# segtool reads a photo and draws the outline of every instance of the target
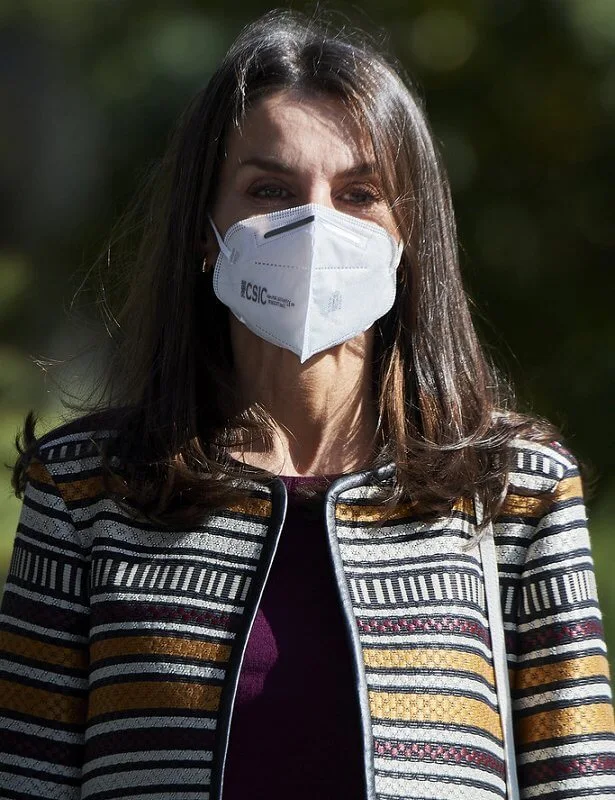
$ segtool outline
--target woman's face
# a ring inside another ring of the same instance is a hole
[[[230,134],[227,144],[227,156],[222,167],[212,217],[222,235],[238,220],[310,203],[316,203],[378,224],[398,239],[396,223],[388,201],[384,196],[369,138],[362,134],[339,101],[323,95],[308,95],[287,91],[281,91],[261,99],[247,114],[243,126]],[[207,263],[214,264],[218,254],[214,236],[210,234],[207,241]]]

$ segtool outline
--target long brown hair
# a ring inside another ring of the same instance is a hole
[[[377,323],[373,372],[383,443],[374,465],[394,462],[397,470],[389,501],[412,498],[433,514],[449,510],[454,499],[480,491],[487,517],[496,512],[505,491],[510,439],[519,435],[547,442],[555,433],[549,425],[512,411],[510,396],[485,357],[475,333],[459,271],[456,231],[448,182],[417,93],[396,63],[381,53],[365,35],[290,11],[270,12],[243,30],[206,86],[194,99],[182,116],[160,168],[124,222],[127,231],[141,230],[139,245],[129,249],[120,265],[129,280],[123,306],[114,319],[113,348],[107,379],[98,398],[83,410],[97,413],[88,423],[114,430],[105,458],[109,475],[112,471],[110,453],[119,458],[123,487],[119,494],[143,511],[169,523],[194,520],[229,497],[248,470],[228,457],[227,448],[239,430],[266,440],[270,422],[265,409],[250,408],[238,418],[227,310],[213,294],[211,274],[201,275],[202,247],[208,210],[212,206],[229,131],[240,124],[252,105],[262,96],[285,89],[322,93],[343,103],[371,139],[387,195],[405,243],[394,308]],[[23,489],[25,464],[37,445],[31,420],[25,429],[25,453],[16,466],[14,480],[17,490]]]

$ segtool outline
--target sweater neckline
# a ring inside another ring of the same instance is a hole
[[[308,487],[316,485],[322,485],[327,487],[340,476],[334,475],[327,475],[321,476],[317,475],[301,476],[290,476],[280,475],[279,477],[286,487],[288,493],[291,494],[304,487]]]

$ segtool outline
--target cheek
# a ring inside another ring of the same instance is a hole
[[[231,192],[226,189],[221,189],[210,212],[211,216],[219,234],[223,238],[230,227],[237,221],[243,218],[239,204]],[[206,250],[208,265],[214,266],[220,251],[218,241],[210,221],[208,220],[207,227]]]
[[[391,235],[398,241],[399,241],[405,237],[403,233],[405,229],[404,224],[404,216],[398,213],[394,213],[392,209],[388,207],[387,214],[387,219],[386,228]]]
[[[223,238],[228,229],[236,220],[232,212],[237,209],[237,204],[228,189],[222,189],[219,193],[211,212],[210,212],[220,234]]]
[[[240,197],[237,189],[235,185],[235,177],[227,159],[223,164],[215,181],[216,189],[214,199],[209,211],[222,237],[224,236],[229,227],[241,217],[239,206]]]
[[[394,238],[398,241],[401,237],[397,221],[390,208],[388,206],[382,208],[377,215],[379,217],[375,221],[383,228]]]

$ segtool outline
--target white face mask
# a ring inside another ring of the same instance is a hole
[[[210,217],[220,248],[213,279],[214,293],[244,325],[266,341],[290,350],[298,355],[302,363],[315,354],[348,340],[366,330],[393,307],[396,288],[396,271],[403,249],[386,230],[377,225],[317,204],[310,204],[242,220],[230,226],[223,240]]]

